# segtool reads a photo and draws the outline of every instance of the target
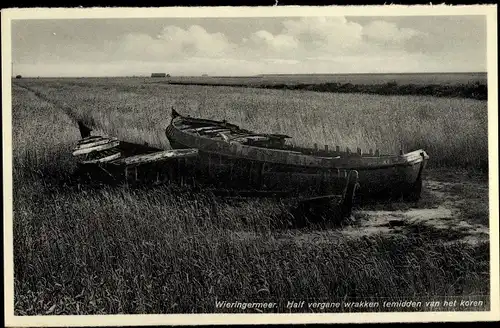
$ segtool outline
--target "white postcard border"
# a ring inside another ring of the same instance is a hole
[[[2,10],[2,117],[4,217],[4,282],[5,326],[118,326],[141,325],[200,325],[233,324],[271,324],[397,322],[488,321],[500,320],[499,265],[498,164],[498,107],[497,56],[497,24],[496,5],[451,6],[447,5],[402,6],[397,5],[385,6],[333,6],[325,7],[283,6],[269,7],[185,7],[151,8],[35,8]],[[11,59],[11,21],[21,19],[58,19],[180,17],[260,17],[341,16],[397,16],[444,15],[487,15],[488,85],[489,176],[490,226],[490,311],[472,312],[415,312],[288,314],[186,314],[136,315],[14,316],[14,294],[12,202],[12,170]]]

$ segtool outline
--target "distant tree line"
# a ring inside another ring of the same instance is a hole
[[[382,84],[363,84],[341,83],[313,83],[307,84],[303,83],[293,84],[263,84],[255,85],[251,84],[223,83],[200,83],[185,81],[187,82],[170,82],[170,84],[191,84],[213,86],[252,87],[271,89],[304,90],[323,92],[354,93],[363,93],[387,95],[424,95],[442,97],[456,97],[469,98],[481,100],[487,100],[487,85],[481,82],[477,82],[445,85],[437,84],[399,84],[393,81]]]
[[[298,90],[306,90],[323,92],[358,93],[365,93],[387,95],[423,95],[443,97],[456,97],[471,98],[481,100],[487,100],[487,85],[479,82],[463,84],[444,85],[436,84],[421,85],[415,84],[404,84],[400,85],[395,82],[390,82],[383,84],[365,85],[361,84],[341,83],[304,84],[288,85],[283,84],[271,86],[265,86],[272,88]]]

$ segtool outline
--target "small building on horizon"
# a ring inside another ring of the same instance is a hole
[[[153,77],[162,78],[167,77],[167,74],[165,73],[153,73],[152,72],[151,77],[155,78]]]

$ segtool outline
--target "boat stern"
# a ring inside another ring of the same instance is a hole
[[[401,155],[406,162],[407,160],[408,164],[414,165],[412,164],[417,164],[420,162],[424,162],[424,166],[429,159],[430,158],[426,151],[422,149],[420,149]]]
[[[419,149],[406,154],[402,155],[407,163],[401,170],[403,177],[404,183],[402,187],[401,193],[404,199],[410,201],[418,201],[420,198],[422,189],[423,181],[423,172],[427,165],[430,157],[423,149]]]

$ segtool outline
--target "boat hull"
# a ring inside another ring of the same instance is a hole
[[[199,149],[199,156],[192,169],[195,174],[210,183],[240,187],[245,186],[252,188],[267,189],[292,189],[309,190],[313,193],[341,193],[345,183],[345,178],[350,170],[357,170],[359,174],[359,183],[358,198],[397,198],[402,196],[417,200],[420,194],[422,172],[426,165],[428,157],[424,150],[420,150],[402,155],[381,157],[337,158],[316,157],[273,149],[266,149],[194,136],[179,130],[174,125],[170,125],[165,132],[173,149],[194,148]]]
[[[273,165],[269,163],[231,156],[223,154],[208,152],[198,149],[198,158],[185,162],[183,167],[184,175],[192,177],[199,183],[217,187],[238,190],[263,190],[295,193],[304,195],[331,194],[340,194],[345,186],[348,170],[317,170],[305,172],[299,168],[292,168],[282,165]],[[186,145],[171,141],[172,148],[177,149],[190,148]]]

